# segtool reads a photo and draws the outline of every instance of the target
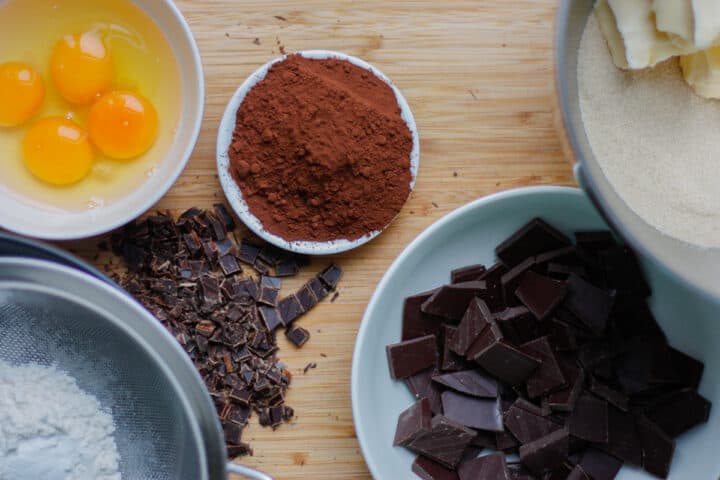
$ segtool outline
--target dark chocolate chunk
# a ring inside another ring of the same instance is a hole
[[[496,432],[500,432],[504,431],[502,416],[499,399],[492,399],[478,398],[457,393],[451,390],[448,390],[442,393],[442,402],[444,415],[451,420],[471,428]]]
[[[266,305],[275,307],[278,306],[278,302],[279,290],[275,288],[263,285],[260,289],[260,293],[258,301]]]
[[[575,333],[575,328],[557,319],[552,319],[549,324],[548,328],[550,335],[550,340],[556,351],[573,351],[577,350],[579,342]]]
[[[574,409],[568,418],[567,423],[570,432],[574,437],[591,442],[602,443],[608,443],[608,405],[605,401],[591,395],[583,393],[578,398]]]
[[[498,450],[496,438],[497,434],[494,432],[481,431],[477,431],[477,436],[473,439],[472,444],[474,446],[483,449],[487,449]]]
[[[402,445],[407,446],[421,435],[425,434],[431,430],[432,413],[430,409],[430,405],[428,400],[423,398],[407,409],[400,414],[393,443],[394,446]]]
[[[526,273],[535,265],[533,256],[525,260],[511,269],[501,277],[502,298],[505,306],[507,307],[521,304],[515,293]]]
[[[495,435],[495,440],[496,448],[504,452],[511,453],[517,453],[516,449],[520,446],[520,442],[507,430],[503,432],[497,432]]]
[[[508,267],[513,267],[529,257],[532,257],[539,254],[571,245],[570,240],[564,235],[539,218],[532,220],[496,247],[496,253],[499,259]]]
[[[269,274],[272,267],[273,266],[258,258],[254,261],[253,267],[257,273],[258,272],[261,275],[267,275]]]
[[[609,409],[609,425],[608,436],[609,440],[607,444],[597,446],[625,462],[638,466],[642,466],[642,451],[639,437],[636,428],[634,415],[622,411],[612,406]]]
[[[537,416],[543,417],[547,417],[551,415],[552,411],[547,404],[543,404],[539,406],[532,402],[524,398],[520,397],[511,403],[507,410],[509,411],[510,408],[515,407],[523,409]]]
[[[615,299],[613,295],[607,291],[598,288],[576,275],[570,275],[567,282],[568,291],[564,306],[580,320],[583,324],[597,335],[601,335],[605,332]]]
[[[486,266],[479,264],[475,265],[471,265],[453,270],[451,273],[451,283],[454,284],[477,280],[482,275],[486,272]]]
[[[581,231],[579,232],[575,232],[576,243],[579,248],[596,257],[599,252],[617,247],[617,244],[612,233],[608,231]]]
[[[405,378],[429,368],[437,365],[438,355],[437,349],[436,336],[432,335],[422,337],[397,344],[387,346],[386,349],[392,379],[398,379]]]
[[[513,405],[508,412],[504,420],[505,427],[523,444],[532,442],[562,428],[562,426],[544,417],[539,416],[517,406]]]
[[[540,365],[527,380],[526,387],[529,398],[536,398],[540,396],[556,390],[564,386],[567,382],[552,348],[546,336],[542,337],[525,344],[520,347],[521,351],[538,358],[543,362]]]
[[[224,422],[222,425],[225,441],[229,444],[237,444],[241,442],[242,437],[243,427],[242,426],[232,422]]]
[[[307,285],[318,301],[321,300],[329,295],[329,291],[325,285],[321,282],[319,278],[315,277],[308,281]]]
[[[709,419],[711,403],[692,389],[684,389],[669,394],[658,399],[646,410],[647,417],[656,424],[669,436],[676,437],[701,424],[706,423]]]
[[[662,429],[655,423],[645,418],[639,418],[636,425],[642,449],[642,466],[648,472],[660,478],[667,478],[671,465],[675,447],[675,443],[673,439],[662,431]]]
[[[494,265],[478,278],[478,280],[486,282],[486,291],[482,294],[482,298],[493,311],[504,308],[503,301],[502,286],[501,279],[504,274],[508,272],[508,268],[501,263],[497,263]]]
[[[469,368],[468,363],[465,359],[450,349],[456,334],[457,328],[449,325],[443,324],[441,329],[442,337],[441,365],[440,368],[443,372],[451,372],[460,371]]]
[[[478,370],[469,370],[446,374],[433,377],[433,381],[458,392],[472,396],[484,398],[498,398],[498,385],[495,379]]]
[[[436,415],[431,422],[431,431],[420,436],[407,446],[411,450],[430,459],[435,461],[448,468],[455,469],[461,460],[464,452],[472,441],[475,435],[474,431],[447,418],[441,415]]]
[[[517,306],[503,310],[494,314],[493,318],[500,328],[505,338],[515,345],[520,345],[538,337],[538,333],[539,323],[536,319],[525,306]]]
[[[219,262],[221,268],[226,276],[234,275],[242,270],[236,259],[233,255],[228,254],[220,257]]]
[[[261,277],[260,285],[261,283],[261,288],[270,288],[278,290],[282,287],[282,281],[280,278],[271,276],[265,276],[265,275]]]
[[[301,315],[305,312],[296,295],[292,294],[284,298],[278,303],[278,309],[280,312],[283,325],[288,326]]]
[[[310,332],[302,327],[296,326],[292,326],[286,330],[286,336],[295,346],[300,347],[304,346],[308,342],[310,338]]]
[[[579,465],[575,465],[571,472],[570,473],[566,478],[566,480],[592,480],[582,469]]]
[[[272,332],[282,324],[282,319],[280,313],[278,309],[274,307],[264,306],[260,306],[258,310],[263,321],[268,331]]]
[[[450,349],[460,355],[465,355],[470,347],[488,326],[492,318],[490,310],[485,302],[478,298],[471,299],[471,301],[458,327],[457,333],[454,337],[454,341]]]
[[[281,260],[276,264],[275,269],[275,274],[279,277],[285,277],[292,276],[296,275],[299,271],[299,266],[293,258],[286,258]]]
[[[488,455],[483,456],[461,463],[458,469],[458,475],[460,480],[477,480],[481,479],[496,480],[511,480],[504,453],[493,453]]]
[[[332,264],[317,276],[325,285],[329,290],[334,290],[340,279],[342,275],[342,270],[338,265]]]
[[[542,361],[534,356],[528,355],[504,340],[502,334],[496,324],[491,324],[478,339],[468,353],[468,358],[474,360],[489,373],[514,386],[521,386],[540,365]]]
[[[535,256],[535,264],[539,266],[547,268],[546,264],[554,263],[569,266],[575,266],[580,264],[581,260],[577,253],[576,247],[572,246],[568,246],[553,250],[541,253]]]
[[[306,284],[298,290],[295,294],[299,301],[304,311],[307,312],[311,310],[318,303],[318,299],[313,292],[309,285]]]
[[[263,246],[258,254],[258,258],[266,264],[273,267],[285,256],[282,251],[275,247],[268,245]]]
[[[599,381],[595,378],[591,377],[588,387],[589,391],[601,398],[605,400],[612,405],[623,411],[629,411],[629,398],[619,391],[615,390]]]
[[[440,331],[441,323],[438,318],[424,314],[421,310],[421,305],[431,297],[435,291],[431,291],[422,293],[406,298],[403,305],[403,313],[402,340],[404,341],[428,335],[439,335]]]
[[[652,375],[652,381],[656,383],[664,383],[680,385],[680,386],[697,390],[700,384],[704,370],[704,364],[696,359],[686,354],[668,346],[666,350],[653,358]]]
[[[522,279],[519,286],[515,292],[515,296],[534,314],[537,319],[541,320],[546,318],[564,298],[567,292],[567,288],[564,282],[560,282],[531,271],[525,274]]]
[[[511,480],[536,480],[534,475],[529,472],[521,463],[509,462],[507,465]]]
[[[254,265],[260,251],[262,247],[244,240],[241,243],[239,252],[238,256],[239,260],[250,265]]]
[[[449,469],[438,463],[419,455],[412,464],[412,472],[416,474],[421,480],[459,480],[457,472]]]
[[[465,313],[472,299],[482,294],[486,289],[486,285],[484,281],[472,281],[451,285],[447,285],[442,287],[437,291],[421,305],[421,310],[425,313],[439,316],[456,321],[461,319]]]
[[[583,455],[578,465],[588,476],[594,480],[614,480],[622,466],[622,461],[610,455],[595,449],[588,449]]]
[[[567,265],[551,262],[547,266],[546,271],[548,276],[554,279],[561,280],[566,280],[572,273],[582,278],[586,278],[588,274],[585,268],[580,265]]]
[[[530,443],[521,446],[519,451],[521,463],[529,470],[537,475],[542,475],[547,472],[551,471],[564,463],[569,453],[569,432],[565,427]]]
[[[231,231],[235,230],[236,226],[235,221],[233,217],[230,213],[225,205],[221,203],[216,203],[218,204],[214,204],[214,212],[216,216],[223,224],[226,231]]]
[[[441,392],[436,383],[435,384],[432,380],[435,371],[431,368],[418,373],[406,378],[405,381],[408,387],[416,399],[426,398],[429,400],[431,409],[434,414],[442,414]]]
[[[598,253],[598,258],[604,269],[606,278],[609,286],[610,287],[624,293],[635,295],[646,298],[652,293],[646,281],[636,257],[627,247],[620,247],[602,251]]]

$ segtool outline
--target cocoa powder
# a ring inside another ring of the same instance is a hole
[[[292,55],[271,67],[266,77],[249,91],[237,113],[237,122],[229,152],[230,172],[240,188],[251,212],[260,220],[266,230],[288,241],[324,241],[359,238],[388,225],[400,210],[409,196],[412,177],[410,167],[413,137],[401,113],[395,94],[391,87],[370,72],[347,61],[307,59],[299,55]]]

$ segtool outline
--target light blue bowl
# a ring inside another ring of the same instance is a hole
[[[512,190],[480,199],[452,213],[427,229],[400,255],[382,279],[368,306],[357,338],[352,367],[352,401],[355,426],[362,450],[372,475],[378,480],[412,479],[411,466],[414,456],[404,449],[391,447],[399,413],[413,403],[413,398],[403,383],[390,380],[384,346],[400,341],[403,297],[448,283],[450,269],[479,262],[491,265],[494,261],[494,247],[533,217],[542,217],[567,234],[580,230],[608,229],[606,224],[582,191],[564,187],[538,187]],[[715,344],[720,337],[720,304],[680,283],[665,270],[644,262],[643,267],[653,290],[651,308],[673,346],[705,362],[706,370],[700,390],[701,394],[720,406],[720,384],[714,379],[720,371],[720,346]],[[716,454],[720,437],[720,415],[713,411],[709,423],[679,437],[670,477],[675,480],[714,480],[720,477],[720,455]],[[653,477],[635,468],[624,467],[618,480],[649,480]]]

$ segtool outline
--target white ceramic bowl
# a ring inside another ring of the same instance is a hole
[[[389,374],[384,346],[400,341],[403,297],[448,283],[450,269],[480,262],[491,264],[494,260],[494,247],[532,218],[540,216],[567,234],[580,230],[607,229],[605,223],[584,194],[578,189],[555,187],[536,187],[508,191],[480,199],[452,213],[432,226],[417,238],[399,257],[384,276],[370,302],[358,334],[352,366],[352,404],[356,432],[369,469],[376,480],[416,479],[410,470],[414,455],[404,449],[392,446],[398,415],[415,401],[404,383],[393,381]],[[696,295],[663,270],[648,264],[642,264],[654,292],[650,305],[672,345],[705,362],[706,367],[699,393],[720,406],[720,384],[715,379],[720,367],[720,349],[716,347],[720,332],[720,323],[717,318],[720,305],[706,297]],[[672,480],[717,479],[720,473],[720,458],[717,454],[717,444],[720,439],[720,413],[713,411],[708,425],[701,426],[679,438],[670,476]],[[617,480],[652,480],[651,476],[635,468],[624,467]]]
[[[186,166],[194,149],[200,131],[204,108],[204,77],[200,54],[188,24],[172,0],[132,0],[153,19],[171,44],[182,80],[182,107],[173,144],[153,174],[143,184],[126,196],[106,206],[72,213],[41,208],[0,193],[0,227],[28,236],[50,240],[69,240],[89,237],[105,233],[127,223],[151,208],[171,188]]]
[[[354,249],[370,241],[379,235],[385,229],[372,232],[356,240],[339,240],[327,242],[299,241],[288,241],[265,230],[260,220],[250,212],[240,189],[229,171],[230,160],[228,154],[236,123],[236,114],[248,92],[259,82],[264,79],[270,68],[276,63],[283,61],[288,55],[277,58],[265,64],[248,77],[238,89],[227,106],[218,132],[217,149],[217,159],[218,175],[229,204],[241,220],[257,235],[269,243],[286,250],[298,253],[312,255],[330,255]],[[412,177],[411,182],[411,191],[415,184],[419,168],[420,150],[419,135],[412,111],[403,95],[387,76],[371,65],[355,57],[343,53],[322,50],[296,52],[306,58],[319,59],[335,59],[348,61],[371,72],[390,86],[395,93],[402,117],[408,125],[413,137],[413,147],[410,164]]]

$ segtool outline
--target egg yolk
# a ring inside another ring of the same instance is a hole
[[[88,32],[78,35],[66,35],[56,46],[52,54],[50,65],[52,79],[57,89],[64,99],[71,103],[78,104],[85,104],[90,103],[110,88],[112,82],[113,70],[111,57],[101,38],[95,32]]]
[[[147,151],[155,141],[158,127],[158,115],[152,103],[142,96],[134,93],[118,91],[107,94],[91,106],[88,119],[88,129],[91,140],[97,148],[109,157],[116,159],[128,159],[136,157]]]
[[[77,124],[62,117],[48,117],[40,120],[29,128],[24,139],[23,150],[26,165],[33,175],[47,183],[60,186],[73,184],[87,176],[91,170],[94,154],[86,132]]]
[[[43,80],[37,72],[29,66],[21,63],[9,62],[0,65],[0,126],[9,127],[15,126],[24,122],[34,115],[39,109],[45,96],[45,89]]]

